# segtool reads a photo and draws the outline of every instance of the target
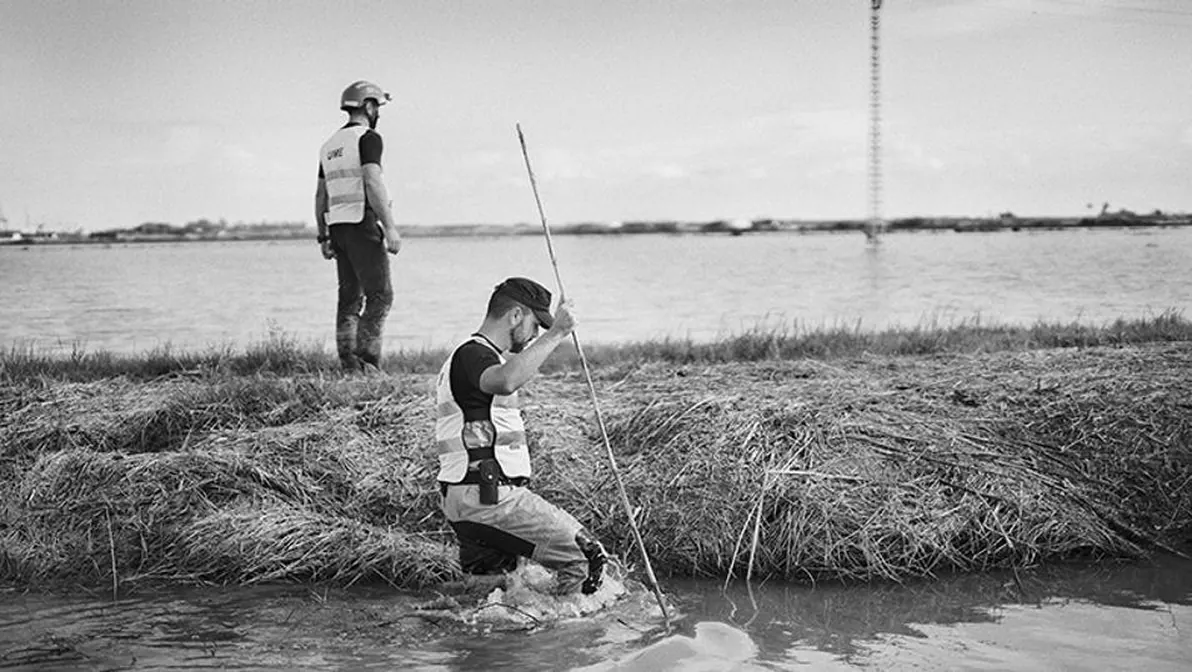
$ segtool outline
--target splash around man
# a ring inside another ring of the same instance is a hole
[[[571,301],[561,301],[554,315],[550,313],[551,293],[541,285],[524,277],[508,278],[493,290],[481,328],[451,353],[438,375],[436,398],[436,432],[442,509],[459,542],[461,569],[471,574],[494,574],[516,570],[519,556],[529,558],[556,572],[556,592],[593,594],[600,586],[608,556],[602,545],[573,516],[529,490],[531,467],[523,420],[518,405],[518,390],[536,375],[547,357],[570,335],[576,324]]]
[[[375,129],[380,115],[380,108],[392,98],[375,84],[363,80],[352,83],[340,95],[340,108],[349,115],[349,120],[322,145],[314,207],[322,256],[336,261],[338,286],[336,325],[337,352],[345,370],[355,372],[380,366],[383,325],[393,301],[388,254],[398,254],[401,244],[381,166],[383,140]]]

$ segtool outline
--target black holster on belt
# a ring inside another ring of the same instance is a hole
[[[486,505],[493,505],[499,503],[499,486],[505,479],[493,448],[468,448],[469,467],[461,483],[479,485],[479,503]]]
[[[496,505],[499,500],[499,485],[502,474],[500,466],[496,459],[485,459],[480,461],[478,466],[479,486],[479,503],[487,505]]]

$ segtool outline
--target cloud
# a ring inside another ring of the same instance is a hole
[[[745,174],[745,177],[750,180],[756,180],[761,181],[770,178],[771,172],[767,167],[755,166],[748,169]]]
[[[900,166],[935,172],[944,170],[948,165],[946,161],[928,150],[922,143],[912,140],[901,134],[887,135],[886,154],[883,164],[895,167]]]
[[[1192,125],[1185,128],[1180,138],[1181,142],[1186,145],[1192,147]]]
[[[868,118],[865,111],[857,109],[831,109],[827,110],[803,111],[792,113],[789,117],[792,127],[813,137],[830,140],[864,138],[868,130]]]
[[[1043,19],[1061,19],[1079,16],[1095,16],[1104,14],[1113,8],[1096,2],[1078,3],[1059,0],[939,0],[931,6],[903,12],[890,12],[890,21],[898,24],[900,33],[923,35],[959,35],[1000,31]]]
[[[859,156],[853,156],[831,161],[810,162],[803,170],[806,177],[816,182],[820,182],[848,175],[859,176],[864,174],[868,167],[867,158]]]
[[[677,163],[669,162],[651,164],[645,170],[646,174],[664,180],[678,180],[687,178],[690,172],[683,166]]]
[[[486,150],[480,150],[469,152],[464,154],[460,160],[460,168],[467,170],[477,169],[480,170],[489,170],[495,167],[501,167],[508,163],[509,159],[508,153]]]
[[[863,174],[865,164],[868,121],[865,109],[829,108],[821,109],[788,109],[718,121],[714,127],[698,128],[680,134],[644,136],[612,144],[577,138],[566,144],[532,150],[531,159],[540,187],[554,194],[565,183],[596,189],[617,185],[649,185],[670,190],[685,182],[702,186],[732,184],[739,190],[746,183],[789,179],[815,170]],[[526,174],[520,156],[507,151],[476,151],[449,162],[429,161],[418,174],[400,182],[403,188],[428,193],[437,189],[463,190],[467,185],[483,184],[492,187],[525,188]]]
[[[213,134],[202,126],[190,125],[170,126],[161,148],[161,158],[165,164],[178,165],[192,162],[212,146]]]
[[[540,172],[543,178],[557,180],[578,180],[591,179],[597,176],[596,169],[588,159],[585,152],[579,152],[572,150],[557,148],[547,148],[540,153],[540,158],[534,158],[534,168],[536,173]]]
[[[234,144],[224,144],[218,148],[218,159],[219,163],[227,166],[239,173],[251,175],[261,175],[261,161],[257,154],[242,146]]]

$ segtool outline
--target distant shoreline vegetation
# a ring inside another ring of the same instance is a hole
[[[611,344],[585,343],[585,357],[595,369],[619,371],[653,363],[697,365],[786,360],[982,354],[1063,348],[1120,347],[1143,344],[1192,341],[1192,323],[1180,311],[1172,309],[1150,316],[1119,319],[1101,324],[1041,321],[1025,326],[998,324],[977,317],[946,323],[931,320],[919,325],[873,330],[863,329],[860,324],[810,327],[797,324],[757,327],[706,342],[683,338],[667,338]],[[304,343],[294,336],[279,330],[270,334],[266,340],[242,346],[216,343],[205,349],[181,349],[168,344],[137,354],[122,354],[101,350],[88,351],[81,343],[64,353],[39,351],[35,344],[14,344],[0,351],[0,383],[42,378],[84,381],[118,376],[139,379],[176,375],[339,374],[340,368],[335,353],[318,343]],[[451,348],[401,349],[385,355],[380,369],[389,373],[429,374],[436,372]],[[550,356],[542,370],[553,373],[581,370],[579,355],[569,343]]]
[[[0,230],[0,245],[160,242],[184,242],[262,240],[287,240],[313,238],[316,230],[305,222],[229,223],[223,220],[216,222],[202,219],[180,226],[159,222],[147,222],[132,228],[85,232]],[[1136,214],[1126,209],[1087,217],[1021,217],[1007,211],[995,217],[909,217],[884,220],[881,229],[888,233],[907,232],[975,232],[1059,230],[1081,228],[1113,228],[1178,227],[1192,225],[1192,215],[1167,213],[1157,210],[1149,214]],[[551,224],[552,234],[562,235],[715,234],[739,235],[772,232],[821,233],[863,233],[872,225],[868,219],[787,219],[761,218],[754,219],[599,221]],[[402,235],[412,237],[454,237],[535,235],[541,232],[540,224],[477,224],[399,225]]]

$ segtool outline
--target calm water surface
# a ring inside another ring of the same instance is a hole
[[[0,592],[0,668],[32,669],[483,670],[801,670],[1117,670],[1182,671],[1192,669],[1192,561],[1164,559],[1143,564],[1093,567],[1060,567],[944,578],[923,584],[843,586],[732,585],[725,591],[720,583],[662,581],[682,616],[673,632],[664,634],[642,610],[619,604],[595,617],[545,625],[531,632],[457,631],[410,617],[411,595],[373,589],[334,590],[291,586],[190,590],[120,600]]]
[[[864,328],[979,319],[1003,323],[1032,323],[1040,319],[1094,323],[1192,308],[1192,228],[1173,229],[891,234],[877,248],[866,245],[860,235],[775,233],[734,237],[705,235],[557,236],[554,240],[565,288],[577,302],[584,341],[611,343],[671,336],[703,340],[760,326],[860,324]],[[334,268],[310,241],[0,247],[0,283],[8,290],[0,308],[0,346],[142,352],[167,343],[185,350],[260,342],[273,330],[330,348],[335,297]],[[508,275],[526,275],[554,288],[554,277],[542,236],[489,238],[408,238],[393,267],[396,298],[386,332],[388,350],[450,346],[477,326],[491,287]]]

